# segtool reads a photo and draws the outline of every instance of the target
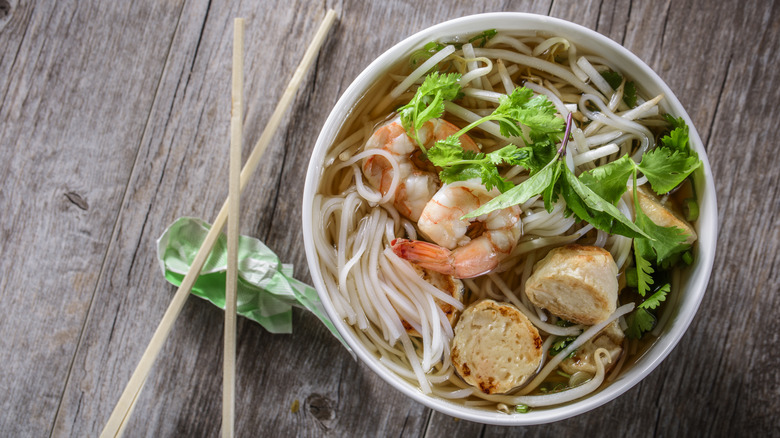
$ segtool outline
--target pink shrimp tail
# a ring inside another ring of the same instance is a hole
[[[399,238],[392,241],[390,246],[396,255],[423,268],[431,270],[458,278],[471,278],[491,272],[498,265],[499,259],[494,251],[485,251],[484,245],[485,241],[477,239],[467,245],[451,250],[428,242],[404,239]]]
[[[398,238],[391,241],[391,246],[394,253],[401,258],[413,263],[423,268],[428,269],[448,275],[455,275],[456,271],[451,258],[452,253],[450,250],[428,242]]]

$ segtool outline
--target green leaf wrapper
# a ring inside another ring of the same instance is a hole
[[[330,321],[314,288],[293,278],[293,266],[281,263],[277,255],[259,240],[240,235],[238,248],[239,274],[237,292],[237,313],[260,324],[271,333],[292,333],[292,305],[312,312],[351,353],[349,348]],[[200,219],[183,217],[176,220],[157,241],[157,257],[166,280],[176,286],[180,285],[211,226]],[[208,300],[218,307],[225,309],[225,287],[227,264],[227,248],[226,237],[223,233],[218,239],[199,276],[192,289],[192,294]]]

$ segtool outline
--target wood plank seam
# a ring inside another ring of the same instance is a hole
[[[14,56],[9,72],[15,71],[16,62],[19,56],[20,51],[26,40],[27,32],[30,27],[30,23],[32,16],[34,8],[34,3],[30,8],[29,14],[27,17],[26,26],[24,27],[24,31],[16,50]],[[0,103],[0,108],[5,107],[5,100],[8,94],[11,82],[10,77],[11,75],[9,74],[8,82],[5,89],[3,93],[3,99]],[[6,22],[6,25],[12,21],[13,17]]]
[[[201,26],[198,39],[192,59],[187,77],[187,80],[185,84],[185,91],[189,83],[199,51],[203,36],[204,31],[208,20],[212,0],[209,0],[207,4],[206,9]]]
[[[705,139],[703,141],[704,148],[708,153],[710,150],[710,141],[718,114],[721,109],[720,107],[721,101],[729,75],[732,73],[731,65],[734,53],[732,47],[730,51],[726,69],[723,79],[720,85],[716,102],[715,109],[712,116]]]
[[[625,23],[623,31],[623,36],[621,40],[620,44],[625,47],[625,40],[628,33],[628,26],[630,22],[632,9],[633,7],[633,0],[629,0],[629,5],[626,18],[625,19]]]

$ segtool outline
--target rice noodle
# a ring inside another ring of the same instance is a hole
[[[604,96],[611,96],[613,92],[612,88],[600,74],[593,67],[587,59],[583,56],[577,60],[577,64]]]
[[[570,83],[577,88],[586,93],[595,94],[599,94],[599,92],[579,79],[571,72],[556,64],[529,56],[512,52],[508,50],[498,49],[487,49],[482,48],[478,49],[474,49],[476,56],[492,58],[499,58],[519,64],[523,64],[554,75]]]
[[[618,116],[609,110],[597,96],[590,94],[583,94],[580,99],[579,106],[580,111],[587,117],[603,124],[613,126],[618,129],[635,134],[641,143],[641,147],[632,158],[637,162],[639,162],[643,153],[654,146],[652,133],[645,127],[637,123]],[[586,105],[587,101],[597,106],[601,112],[590,111]]]
[[[455,46],[449,45],[444,48],[433,55],[416,69],[405,79],[392,90],[389,94],[389,97],[396,98],[402,94],[406,90],[416,81],[422,77],[436,65],[450,55],[455,52]]]
[[[608,363],[612,360],[607,349],[600,348],[593,353],[597,371],[595,376],[587,382],[573,388],[566,390],[549,394],[539,395],[513,396],[485,396],[486,399],[497,402],[501,402],[513,405],[525,405],[531,407],[551,406],[568,402],[582,397],[594,391],[604,382],[605,372],[604,360]],[[559,353],[556,357],[560,356],[563,353]]]
[[[531,382],[520,391],[520,395],[528,394],[540,384],[544,379],[551,372],[570,354],[586,342],[592,338],[605,327],[622,315],[626,314],[634,309],[634,303],[629,303],[620,307],[608,318],[604,321],[592,326],[579,335],[575,341],[574,341],[548,361],[544,367]]]

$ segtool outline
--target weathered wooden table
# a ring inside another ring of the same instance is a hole
[[[599,436],[760,436],[780,434],[780,371],[778,297],[780,286],[780,180],[776,128],[780,115],[780,3],[769,1],[561,1],[407,2],[401,0],[324,2],[135,1],[129,2],[0,0],[0,283],[0,430],[4,436],[96,436],[107,420],[173,294],[155,261],[155,240],[176,217],[188,215],[213,220],[227,192],[232,19],[247,17],[245,156],[257,138],[328,6],[341,15],[242,200],[242,233],[259,237],[296,269],[296,277],[309,282],[300,229],[302,179],[316,137],[332,105],[355,76],[378,54],[415,31],[448,19],[485,11],[520,11],[547,14],[580,23],[623,43],[663,77],[687,108],[706,145],[719,193],[720,247],[707,294],[688,333],[667,360],[643,382],[618,399],[587,414],[554,424],[520,429],[486,426],[444,416],[404,397],[347,354],[314,316],[295,310],[293,335],[272,335],[243,318],[238,325],[237,430],[241,436]],[[190,298],[151,374],[129,424],[127,436],[214,436],[220,432],[222,312],[203,300]]]

